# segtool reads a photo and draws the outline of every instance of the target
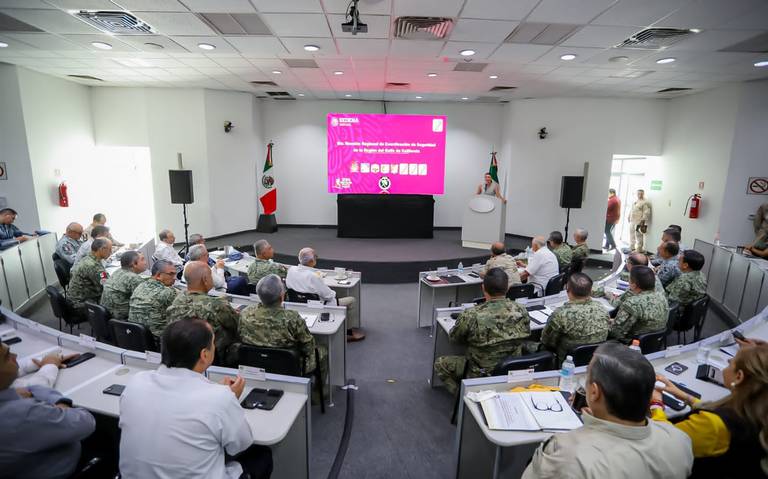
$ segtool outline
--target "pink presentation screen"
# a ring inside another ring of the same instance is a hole
[[[328,193],[344,194],[444,194],[446,116],[331,113],[327,116],[328,166]]]

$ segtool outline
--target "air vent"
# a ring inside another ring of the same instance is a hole
[[[514,90],[518,88],[517,87],[511,86],[493,86],[489,91],[489,92],[508,91]]]
[[[90,11],[82,10],[74,13],[74,15],[94,27],[105,32],[116,34],[128,35],[133,34],[150,34],[155,33],[150,25],[131,14],[124,11]]]
[[[768,53],[768,33],[764,33],[720,50],[724,52],[737,52],[760,53]]]
[[[315,61],[311,59],[283,59],[283,61],[288,67],[295,68],[320,68]]]
[[[668,88],[657,91],[657,93],[672,93],[686,91],[692,90],[692,88],[684,88],[670,87],[672,88]]]
[[[290,96],[275,97],[272,99],[277,100],[296,100],[296,98],[292,96],[288,95]]]
[[[415,40],[441,40],[447,37],[453,26],[453,21],[451,18],[433,17],[417,17],[408,16],[396,18],[395,23],[394,34],[395,38]]]
[[[271,81],[251,81],[250,83],[256,86],[272,87],[276,87],[277,85],[275,82]]]
[[[624,48],[648,50],[658,50],[672,45],[694,33],[687,29],[662,28],[649,28],[638,33],[630,37],[620,44],[615,46],[618,48]]]
[[[258,14],[244,14],[206,13],[199,16],[222,35],[271,35],[271,32],[261,19]]]
[[[556,45],[562,42],[582,26],[581,25],[563,24],[529,23],[522,23],[505,39],[504,43],[516,43],[546,45]]]
[[[487,67],[488,63],[463,62],[461,63],[457,63],[453,71],[462,72],[481,72]]]
[[[386,89],[391,90],[406,90],[410,89],[410,83],[402,82],[387,82],[385,86]]]
[[[76,75],[66,75],[69,77],[82,80],[97,81],[103,82],[103,79],[96,77],[88,75],[80,75],[74,74]]]
[[[291,95],[287,92],[283,91],[266,91],[268,92],[264,92],[271,97],[282,97],[289,96]]]
[[[7,32],[41,32],[44,31],[7,15],[0,13],[0,31]]]

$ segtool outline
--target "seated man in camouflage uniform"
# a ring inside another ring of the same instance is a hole
[[[572,256],[572,262],[581,261],[586,261],[590,252],[586,241],[588,237],[588,230],[581,228],[577,228],[573,234],[573,238],[575,242],[575,245],[571,246]]]
[[[137,251],[132,250],[123,252],[121,259],[121,268],[113,274],[106,282],[104,286],[101,298],[101,305],[107,309],[113,318],[124,320],[128,317],[129,303],[134,290],[145,278],[138,275],[147,269],[147,265],[146,260],[143,254]]]
[[[682,273],[667,288],[667,296],[669,303],[674,302],[683,307],[688,305],[692,302],[706,295],[707,287],[706,279],[701,271],[705,263],[705,259],[703,255],[697,251],[693,250],[685,250],[679,257],[679,266]]]
[[[679,245],[675,242],[669,241],[661,244],[658,248],[657,252],[662,261],[660,265],[656,269],[656,274],[665,288],[680,275],[679,262],[678,256],[679,250]]]
[[[491,257],[486,263],[480,275],[482,278],[486,275],[488,271],[494,268],[502,268],[505,272],[507,274],[509,287],[516,285],[522,284],[515,259],[507,253],[504,243],[500,242],[492,243],[491,250]]]
[[[653,270],[646,266],[634,266],[630,273],[630,289],[634,294],[623,301],[611,326],[609,336],[627,343],[641,334],[659,331],[666,328],[668,316],[668,306],[666,297],[662,294],[655,291],[655,283]]]
[[[631,289],[626,290],[623,294],[619,295],[606,291],[602,286],[592,289],[592,297],[603,297],[607,299],[611,305],[617,308],[621,305],[621,303],[635,294]],[[649,261],[647,256],[642,253],[631,253],[626,260],[626,268],[629,273],[634,266],[648,266]],[[655,276],[655,292],[664,294],[665,292],[664,288],[657,276]]]
[[[254,245],[254,251],[257,258],[249,265],[247,273],[249,283],[255,285],[263,278],[270,274],[275,274],[285,281],[287,273],[287,268],[281,264],[273,262],[274,251],[272,246],[264,239],[257,241]]]
[[[128,321],[141,324],[149,328],[152,333],[156,338],[160,338],[169,321],[166,311],[179,293],[173,286],[176,278],[176,267],[173,263],[163,260],[159,260],[154,262],[151,269],[151,277],[146,279],[136,286],[130,298],[129,303]]]
[[[197,318],[206,320],[214,329],[216,349],[216,364],[224,366],[236,365],[237,351],[237,344],[239,340],[239,317],[237,313],[228,303],[226,298],[208,296],[208,292],[213,288],[213,282],[211,270],[205,262],[191,261],[184,267],[184,278],[187,284],[187,290],[178,296],[167,310],[167,316],[170,322],[185,318]]]
[[[482,287],[486,302],[461,312],[449,335],[450,341],[467,345],[466,356],[440,356],[435,363],[435,370],[450,392],[456,394],[466,362],[470,361],[467,377],[476,377],[490,374],[497,363],[506,356],[522,354],[522,340],[530,336],[530,320],[527,310],[521,305],[506,298],[508,279],[506,273],[500,268],[492,268],[485,276]]]
[[[242,311],[240,317],[240,335],[242,343],[257,346],[294,349],[301,354],[304,364],[304,374],[309,374],[316,369],[315,353],[316,346],[320,354],[321,370],[324,379],[327,373],[326,363],[327,351],[323,346],[317,347],[304,319],[295,311],[282,308],[286,290],[279,276],[270,273],[259,281],[256,288],[261,304],[249,306]]]
[[[75,308],[84,312],[85,302],[89,302],[99,304],[103,289],[103,285],[106,281],[108,276],[101,261],[110,257],[112,248],[112,242],[108,239],[102,237],[92,241],[91,248],[91,252],[82,259],[77,264],[72,270],[70,282],[68,288],[68,298],[73,304]]]
[[[556,353],[559,362],[563,361],[570,350],[581,345],[602,342],[607,339],[610,327],[608,314],[604,307],[589,297],[593,282],[588,276],[582,273],[571,273],[566,286],[569,301],[552,313],[542,332],[541,343],[548,349]]]
[[[562,273],[563,269],[571,265],[572,257],[572,250],[566,243],[564,245],[562,233],[558,231],[554,231],[550,233],[548,241],[548,247],[556,257],[558,261],[559,269]]]

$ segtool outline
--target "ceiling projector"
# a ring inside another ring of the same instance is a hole
[[[342,31],[348,33],[355,35],[358,33],[368,33],[368,25],[359,21],[359,11],[357,5],[359,0],[351,0],[348,12],[347,11],[346,18],[350,20],[341,24]]]

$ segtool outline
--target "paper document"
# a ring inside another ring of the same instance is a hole
[[[545,307],[545,308],[541,310],[529,311],[529,315],[531,319],[535,322],[539,324],[544,324],[548,321],[549,317],[553,312],[549,307]]]
[[[740,348],[738,344],[734,343],[733,344],[725,345],[720,347],[720,351],[721,351],[729,355],[730,357],[734,357]]]
[[[496,430],[549,431],[559,431],[576,429],[582,426],[581,421],[571,408],[563,396],[558,392],[541,391],[537,392],[499,393],[494,397],[481,401],[481,407],[484,414],[489,428]]]
[[[304,319],[306,324],[308,328],[312,328],[316,321],[317,321],[319,314],[300,313],[300,316]]]

